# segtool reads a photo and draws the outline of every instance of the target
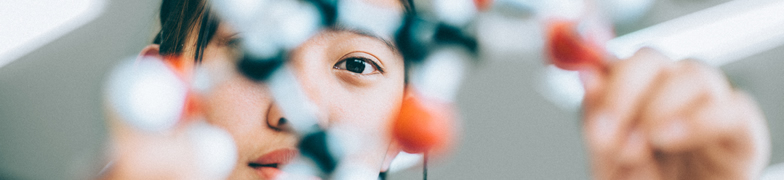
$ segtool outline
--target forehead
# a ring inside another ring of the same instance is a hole
[[[356,29],[347,27],[339,26],[335,26],[329,28],[322,32],[323,33],[331,34],[338,33],[348,33],[360,36],[360,37],[364,37],[369,38],[373,40],[381,42],[386,45],[386,47],[390,50],[394,52],[397,52],[397,48],[393,42],[393,41],[394,40],[383,37],[371,32],[364,31],[360,29]]]
[[[347,2],[355,1],[359,1],[385,8],[390,8],[403,11],[402,10],[404,9],[401,0],[350,0]]]
[[[338,23],[326,28],[326,31],[322,31],[322,33],[327,32],[335,33],[336,32],[345,32],[370,38],[382,42],[387,45],[388,48],[394,52],[398,51],[393,39],[391,36],[393,32],[388,32],[383,30],[379,31],[378,22],[367,22],[367,19],[366,19],[357,25],[356,23],[346,23],[338,22]],[[352,17],[356,16],[361,17],[391,17],[389,16],[400,18],[405,10],[404,0],[344,0],[340,2],[345,5],[352,4],[362,4],[366,7],[362,10],[372,10],[370,11],[360,11],[361,13],[347,13],[348,17]],[[214,36],[211,41],[223,41],[235,37],[243,37],[244,33],[236,31],[228,24],[224,22],[220,22]],[[398,21],[401,19],[380,18],[384,20],[392,22]],[[369,18],[373,21],[378,21],[378,18]],[[195,43],[195,37],[191,36],[189,39],[193,38]],[[191,33],[191,35],[195,35],[198,33]],[[385,27],[384,25],[379,27]]]

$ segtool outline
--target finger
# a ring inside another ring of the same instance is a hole
[[[590,163],[592,179],[603,180],[610,179],[614,176],[612,175],[617,173],[620,167],[618,163],[606,157],[608,155],[601,155],[595,152],[588,152],[592,155],[589,156],[590,160]]]
[[[712,114],[708,111],[701,112],[699,115],[700,119],[708,120],[711,119],[719,119],[720,124],[716,129],[716,137],[713,143],[701,148],[702,151],[710,162],[715,162],[716,166],[721,168],[729,175],[723,175],[727,177],[733,176],[737,179],[755,179],[767,164],[770,154],[770,138],[765,120],[752,98],[741,92],[734,92],[730,98],[729,103],[725,103],[723,110],[732,112],[722,117]]]
[[[635,127],[631,130],[624,143],[620,147],[619,151],[615,154],[616,161],[619,165],[629,167],[640,166],[644,164],[649,163],[653,159],[652,155],[653,153],[645,133],[640,129]]]
[[[585,102],[585,128],[586,134],[589,138],[589,147],[597,151],[614,151],[625,138],[621,136],[628,132],[633,118],[636,114],[641,102],[649,89],[654,85],[663,69],[668,62],[667,58],[650,49],[644,49],[639,51],[631,59],[617,62],[609,67],[608,74],[606,74],[606,82],[603,82],[603,92],[595,93],[595,97],[588,97],[587,100],[593,100],[593,102]]]
[[[730,116],[731,109],[723,109],[731,94],[731,89],[726,79],[718,70],[708,67],[694,61],[681,61],[668,69],[657,87],[650,93],[648,103],[644,104],[640,112],[640,123],[647,132],[654,147],[670,152],[682,151],[699,146],[715,138],[720,129],[727,123],[717,122]]]
[[[709,164],[713,170],[715,177],[733,177],[730,179],[752,179],[764,167],[769,151],[767,136],[764,120],[751,99],[741,93],[733,91],[726,79],[718,70],[690,61],[685,61],[678,64],[667,73],[660,86],[651,93],[650,101],[643,109],[640,116],[641,126],[648,128],[650,140],[654,148],[665,153],[674,154],[682,152],[697,152],[700,159],[701,164]]]
[[[629,179],[640,180],[659,180],[664,179],[661,173],[660,168],[656,162],[652,160],[648,160],[643,163],[635,165],[625,166],[619,168],[619,170],[609,179],[616,180],[625,180]]]
[[[628,107],[635,103],[649,84],[653,83],[658,75],[661,68],[666,62],[663,57],[650,50],[642,50],[631,59],[612,65],[606,69],[586,71],[581,74],[586,91],[586,95],[584,100],[585,114],[584,128],[585,138],[591,154],[592,172],[594,179],[611,179],[619,173],[624,171],[621,167],[624,162],[618,161],[616,152],[620,151],[618,142],[627,138],[617,138],[629,132],[621,127],[623,123],[620,117],[629,115],[623,115],[622,112],[628,112],[635,108],[618,109],[618,107]],[[632,143],[627,148],[637,149],[637,152],[629,152],[624,159],[639,159],[643,148],[639,145],[644,143]],[[639,142],[633,138],[629,142]],[[620,103],[624,99],[628,100]],[[653,57],[653,59],[645,59]]]
[[[590,158],[592,179],[611,179],[615,173],[616,174],[620,167],[618,163],[608,157],[612,155],[608,150],[599,150],[599,147],[609,147],[607,140],[601,140],[600,137],[606,137],[611,135],[601,134],[613,131],[608,129],[610,126],[606,119],[601,119],[599,120],[586,120],[584,124],[584,134],[585,142],[587,142]],[[598,69],[587,69],[580,72],[580,78],[585,90],[585,94],[583,102],[583,106],[586,107],[585,113],[587,117],[589,109],[597,102],[604,90],[604,84],[607,80],[605,71],[601,71]]]
[[[745,119],[749,127],[745,133],[750,134],[751,139],[742,139],[741,142],[750,142],[752,151],[749,155],[750,164],[747,169],[749,179],[753,179],[759,177],[764,169],[768,165],[771,154],[771,139],[766,119],[754,99],[746,93],[737,91],[735,93],[734,104],[738,104],[737,112],[741,119]]]
[[[604,90],[604,83],[607,81],[605,76],[606,72],[604,69],[591,68],[582,70],[578,73],[583,86],[585,93],[583,102],[586,106],[590,106],[592,102],[596,102]]]
[[[615,156],[620,157],[615,159],[603,157],[591,156],[593,179],[662,179],[659,168],[651,150],[642,134],[644,134],[639,130],[632,130],[627,141],[622,147],[618,154],[614,155]]]

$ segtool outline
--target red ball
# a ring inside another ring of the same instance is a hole
[[[170,70],[180,78],[184,83],[188,85],[188,90],[182,111],[180,119],[180,123],[188,123],[189,121],[198,119],[203,116],[202,102],[202,98],[200,94],[192,90],[190,86],[193,76],[193,71],[195,64],[193,59],[187,58],[183,56],[163,56],[163,62],[168,66]]]
[[[403,150],[410,153],[421,153],[425,152],[434,153],[444,152],[451,143],[454,136],[454,128],[453,117],[450,106],[446,103],[439,103],[435,101],[425,101],[417,97],[404,99],[400,113],[393,126],[393,137],[403,146]]]
[[[577,30],[577,23],[572,21],[564,20],[554,20],[549,23],[547,31],[547,38],[546,52],[548,55],[551,63],[562,69],[569,70],[579,70],[587,68],[601,67],[603,63],[603,49],[599,46],[588,41],[581,37]]]

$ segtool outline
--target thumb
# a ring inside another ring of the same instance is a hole
[[[587,68],[583,70],[580,70],[579,75],[582,84],[585,91],[583,102],[583,106],[586,108],[591,107],[597,103],[597,100],[601,99],[601,96],[603,96],[604,86],[606,79],[604,74],[601,69],[595,68]]]

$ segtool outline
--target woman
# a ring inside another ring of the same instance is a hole
[[[205,11],[206,2],[195,0],[188,1],[164,0],[161,9],[161,30],[154,43],[141,51],[142,56],[155,57],[179,66],[185,74],[191,74],[191,70],[198,66],[212,72],[211,77],[221,77],[207,93],[202,94],[204,115],[207,122],[229,132],[236,143],[239,155],[229,179],[271,179],[280,173],[279,168],[297,154],[296,145],[298,138],[287,125],[286,115],[282,113],[265,84],[249,78],[236,68],[240,57],[239,42],[242,34],[234,31],[228,24],[202,17],[213,12]],[[374,168],[375,173],[367,176],[378,177],[378,172],[385,171],[391,160],[400,151],[395,148],[390,148],[392,144],[389,129],[391,122],[395,118],[403,100],[405,91],[405,71],[403,58],[388,39],[347,28],[334,27],[321,31],[290,53],[288,63],[308,98],[315,106],[320,125],[327,128],[338,123],[354,129],[354,134],[376,146],[366,146],[358,153],[344,160]],[[370,2],[371,4],[404,12],[404,4],[396,0]]]
[[[592,159],[593,174],[596,179],[621,179],[647,177],[654,179],[690,179],[726,177],[732,179],[746,179],[755,177],[766,163],[769,146],[764,120],[750,99],[738,92],[734,91],[717,71],[690,61],[673,63],[654,51],[644,50],[630,59],[611,64],[606,71],[583,72],[587,90],[585,132]],[[287,163],[296,152],[297,138],[286,125],[286,116],[273,100],[265,84],[251,80],[235,68],[240,53],[237,46],[240,35],[227,24],[205,18],[205,2],[196,0],[188,1],[164,0],[161,9],[162,30],[156,38],[155,43],[142,50],[142,56],[153,56],[185,68],[186,73],[197,66],[223,73],[215,77],[225,77],[203,96],[204,114],[206,121],[229,132],[236,143],[239,154],[228,179],[272,179],[280,174],[280,165]],[[355,155],[345,160],[373,169],[361,174],[360,179],[374,179],[388,168],[390,162],[399,151],[388,130],[406,96],[405,61],[390,40],[344,28],[331,28],[319,32],[291,52],[288,63],[309,99],[313,102],[321,126],[326,127],[336,124],[345,124],[372,146],[365,146]],[[409,7],[405,1],[389,0],[368,0],[370,4],[394,9],[403,12]],[[132,163],[117,161],[119,169],[132,169],[128,173],[118,169],[113,177],[127,177],[151,172],[133,171]],[[165,173],[175,178],[188,178],[188,173]],[[176,172],[189,171],[188,169],[171,169]]]

